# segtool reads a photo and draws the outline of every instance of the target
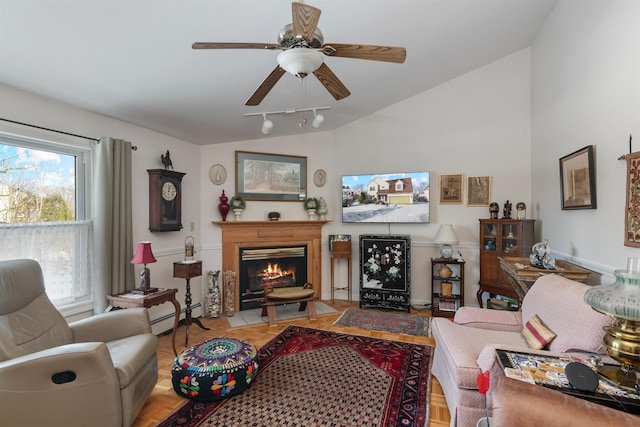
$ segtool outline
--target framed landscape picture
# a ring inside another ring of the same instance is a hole
[[[440,176],[440,191],[439,204],[461,204],[463,196],[463,174],[444,174]]]
[[[467,206],[489,206],[490,202],[491,176],[469,176],[467,184]]]
[[[236,151],[236,194],[246,200],[279,201],[303,201],[306,197],[307,175],[307,157]]]
[[[592,144],[561,158],[560,163],[561,195],[561,202],[562,210],[589,209],[596,209],[596,192],[594,154],[594,150]]]

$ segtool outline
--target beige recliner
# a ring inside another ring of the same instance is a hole
[[[33,260],[0,261],[0,413],[2,426],[53,425],[96,426],[130,426],[157,383],[157,337],[152,333],[147,309],[130,309],[101,314],[68,324],[46,295],[41,267]]]

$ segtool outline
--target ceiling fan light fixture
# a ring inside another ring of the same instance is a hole
[[[314,115],[314,119],[312,122],[312,126],[317,129],[320,128],[320,127],[324,121],[324,117],[322,114],[318,114],[316,110],[314,109],[313,111]]]
[[[277,60],[280,67],[296,77],[303,78],[317,70],[323,63],[323,54],[319,51],[307,48],[295,48],[286,50],[278,55]]]
[[[266,135],[270,134],[273,128],[273,123],[272,121],[267,119],[266,114],[263,114],[263,122],[261,130],[262,133]]]

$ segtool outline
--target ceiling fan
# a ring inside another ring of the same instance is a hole
[[[318,8],[299,2],[292,2],[292,22],[284,27],[281,31],[278,38],[278,44],[264,43],[237,43],[197,42],[192,45],[192,49],[266,49],[283,51],[277,56],[278,64],[246,102],[247,106],[258,106],[283,75],[288,72],[302,79],[312,72],[321,83],[336,100],[341,100],[349,96],[350,92],[346,87],[324,62],[323,55],[398,63],[404,63],[406,56],[406,51],[404,47],[352,44],[324,44],[323,34],[317,26],[321,12]]]

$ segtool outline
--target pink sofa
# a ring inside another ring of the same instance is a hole
[[[494,375],[502,374],[496,360],[495,348],[527,352],[540,352],[557,354],[572,353],[605,353],[602,343],[603,327],[612,323],[612,319],[593,310],[583,299],[583,294],[590,286],[555,275],[547,275],[538,279],[524,298],[520,311],[514,312],[465,307],[460,308],[452,321],[445,318],[432,318],[432,331],[436,344],[432,373],[441,384],[451,416],[451,427],[475,427],[479,419],[485,416],[485,398],[477,390],[476,375],[488,370]],[[557,336],[550,344],[548,350],[531,350],[521,334],[524,324],[534,316],[538,315],[541,319]],[[491,405],[491,396],[488,392],[489,406]]]

